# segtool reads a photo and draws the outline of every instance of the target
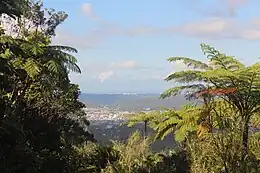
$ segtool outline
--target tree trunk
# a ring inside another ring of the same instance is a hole
[[[245,166],[245,160],[244,160],[248,154],[248,140],[249,128],[249,124],[250,116],[247,116],[245,121],[244,123],[242,135],[242,155],[241,162],[242,160],[242,165]],[[246,169],[247,168],[243,167],[244,172],[246,173]]]
[[[147,121],[144,121],[144,136],[147,137]]]

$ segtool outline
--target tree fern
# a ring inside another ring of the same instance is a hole
[[[200,112],[201,111],[196,108],[192,107],[187,107],[178,111],[172,110],[167,110],[161,114],[158,118],[153,120],[154,122],[156,121],[158,123],[154,123],[153,127],[156,132],[157,133],[155,138],[158,139],[162,139],[170,133],[174,132],[176,141],[182,141],[186,138],[189,133],[197,129],[197,120],[198,120],[200,116]]]
[[[205,93],[196,98],[201,98],[205,100],[205,94],[210,95],[211,98],[221,98],[226,101],[236,109],[239,114],[240,119],[243,123],[242,132],[243,130],[243,141],[242,145],[243,149],[242,161],[247,153],[248,149],[248,136],[249,124],[250,120],[255,113],[260,112],[260,77],[260,67],[259,62],[251,66],[247,67],[233,57],[224,54],[217,50],[213,47],[205,44],[201,44],[201,48],[203,52],[206,56],[209,61],[208,66],[199,61],[193,60],[189,58],[185,58],[181,57],[169,58],[173,61],[178,60],[182,60],[183,63],[190,67],[194,67],[196,70],[189,70],[178,72],[173,73],[168,76],[165,80],[170,81],[181,84],[181,85],[168,90],[160,97],[165,98],[175,94],[191,94],[188,92],[182,92],[187,90],[190,86],[196,86],[196,84],[203,84],[205,89],[201,91],[192,90],[195,92]],[[231,90],[233,92],[226,92]]]
[[[38,62],[31,58],[29,59],[27,59],[23,67],[24,69],[31,78],[35,78],[37,74],[38,75],[40,72],[40,67]]]
[[[167,90],[160,95],[160,98],[164,99],[165,98],[172,96],[181,95],[179,94],[186,93],[187,96],[189,92],[190,93],[192,93],[190,94],[206,89],[204,85],[202,84],[192,84],[190,85],[186,85],[174,87]]]
[[[50,46],[51,47],[47,47],[45,53],[44,53],[45,55],[44,56],[49,59],[52,58],[59,60],[54,62],[58,62],[62,63],[59,65],[63,65],[63,67],[74,72],[78,73],[82,72],[81,71],[79,67],[76,63],[77,63],[77,59],[72,55],[62,51],[62,49],[68,50],[76,52],[73,48],[60,46]],[[56,48],[58,47],[58,49]]]
[[[78,53],[77,49],[67,46],[57,45],[51,45],[45,48],[56,50],[64,51],[72,53]]]
[[[190,70],[187,70],[183,71],[177,72],[170,74],[167,78],[166,76],[165,80],[168,81],[174,80],[176,82],[180,82],[184,83],[193,82],[202,81],[205,79],[201,76],[202,72],[200,71]]]
[[[184,57],[170,57],[172,58],[168,58],[168,60],[169,62],[180,61],[186,65],[188,67],[190,67],[196,69],[211,69],[211,67],[207,64],[200,61],[195,60],[190,58]]]
[[[214,47],[211,46],[206,44],[201,44],[201,48],[203,52],[207,57],[210,61],[210,65],[214,68],[218,68],[216,69],[222,68],[228,70],[233,70],[233,69],[237,70],[245,67],[243,64],[233,57],[229,56],[227,56],[214,48]]]
[[[127,120],[120,125],[127,125],[129,127],[135,126],[138,123],[143,122],[144,124],[144,133],[146,137],[147,135],[147,126],[151,123],[152,123],[155,118],[157,118],[157,117],[160,113],[160,111],[153,111],[149,112],[136,112],[138,113],[124,115],[124,116]]]
[[[53,59],[52,59],[48,61],[45,65],[48,69],[50,72],[59,73],[60,72],[60,68],[61,68],[59,63],[58,63]]]

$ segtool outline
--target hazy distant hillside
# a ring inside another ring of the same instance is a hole
[[[104,106],[113,107],[118,107],[122,109],[132,109],[130,108],[136,109],[151,108],[153,109],[163,107],[172,108],[172,107],[176,108],[186,103],[188,102],[186,101],[184,97],[180,96],[173,97],[168,99],[159,99],[159,94],[107,94],[90,94],[82,93],[80,97],[80,100],[87,104],[89,106]]]

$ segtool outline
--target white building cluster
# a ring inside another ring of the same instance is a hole
[[[117,109],[113,109],[105,107],[98,107],[96,108],[85,108],[86,116],[86,118],[90,121],[120,121],[124,120],[124,114],[128,114],[131,112],[125,111],[121,111]]]

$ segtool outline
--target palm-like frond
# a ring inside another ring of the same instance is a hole
[[[74,64],[72,63],[65,63],[65,67],[69,70],[76,73],[81,73],[81,70],[79,66],[75,63]]]
[[[53,59],[52,59],[48,61],[45,65],[50,72],[59,73],[61,71],[61,67],[59,63],[58,63]]]
[[[203,52],[209,59],[211,63],[211,65],[218,69],[221,68],[228,70],[237,70],[246,67],[243,64],[233,57],[232,56],[228,56],[220,52],[213,47],[209,45],[205,44],[201,44],[201,48]]]
[[[232,57],[224,55],[211,46],[205,44],[201,44],[201,48],[204,53],[208,58],[210,60],[210,64],[203,63],[203,62],[184,57],[174,57],[167,59],[170,61],[181,61],[189,67],[192,67],[196,70],[186,70],[172,73],[164,79],[167,81],[174,81],[172,82],[183,84],[182,86],[178,86],[173,88],[171,88],[164,92],[161,96],[161,98],[166,98],[175,95],[180,94],[184,91],[192,95],[192,92],[196,92],[201,91],[206,88],[202,83],[211,83],[207,88],[213,86],[216,88],[224,88],[233,86],[234,82],[242,84],[240,79],[240,71],[246,69],[243,64],[242,64],[237,60]],[[232,81],[230,80],[232,77]]]
[[[77,62],[77,58],[76,60],[75,56],[72,55],[62,51],[61,50],[49,49],[48,51],[52,57],[56,58],[60,60],[62,61],[60,62],[75,63]]]
[[[68,53],[61,51],[64,49],[68,51],[68,50],[74,52],[77,50],[69,47],[64,46],[49,46],[46,48],[45,57],[50,60],[49,61],[53,59],[52,63],[57,62],[55,63],[60,63],[60,65],[59,64],[55,65],[58,66],[63,65],[62,66],[70,71],[76,72],[77,73],[81,73],[81,71],[78,65],[77,64],[77,59],[72,55]]]
[[[197,122],[200,116],[201,111],[197,108],[192,106],[181,109],[180,111],[168,110],[166,111],[161,114],[162,115],[157,121],[153,127],[156,132],[157,132],[156,137],[156,139],[162,139],[169,134],[173,132],[174,132],[176,141],[183,141],[187,136],[190,132],[197,130],[198,127]]]
[[[184,83],[193,82],[203,81],[206,79],[202,76],[203,72],[199,71],[191,70],[184,70],[186,71],[175,72],[171,74],[167,77],[164,79],[167,81],[172,81]]]
[[[47,46],[46,48],[56,50],[64,51],[72,53],[78,53],[77,49],[76,49],[72,47],[67,46],[55,45],[49,45],[51,46]]]
[[[12,55],[10,49],[5,49],[5,51],[4,52],[0,54],[0,57],[5,59],[9,59],[11,56]]]
[[[155,137],[157,139],[162,139],[168,134],[172,131],[175,130],[176,125],[178,124],[181,119],[181,118],[177,113],[175,110],[171,109],[167,109],[159,115],[153,120],[152,127],[157,133]]]
[[[202,84],[191,84],[193,85],[188,85],[178,86],[171,88],[167,90],[159,96],[163,99],[171,96],[175,96],[181,94],[182,92],[189,93],[187,94],[191,93],[201,91],[207,88]]]
[[[130,127],[134,126],[138,123],[143,122],[148,122],[148,123],[157,117],[160,113],[160,111],[153,111],[149,112],[140,112],[133,114],[128,114],[123,116],[128,119],[120,125],[128,125],[128,127]]]
[[[251,124],[256,128],[260,128],[260,115],[258,112],[256,115],[255,113],[251,120]]]
[[[31,78],[33,78],[40,73],[40,66],[39,62],[38,62],[34,59],[30,58],[28,59],[27,59],[25,63],[23,69],[24,67],[24,69]]]
[[[182,63],[184,63],[187,67],[191,67],[195,69],[211,69],[211,67],[207,64],[200,61],[195,60],[190,58],[184,57],[172,57],[168,58],[169,63],[170,62],[177,61],[182,61]]]

